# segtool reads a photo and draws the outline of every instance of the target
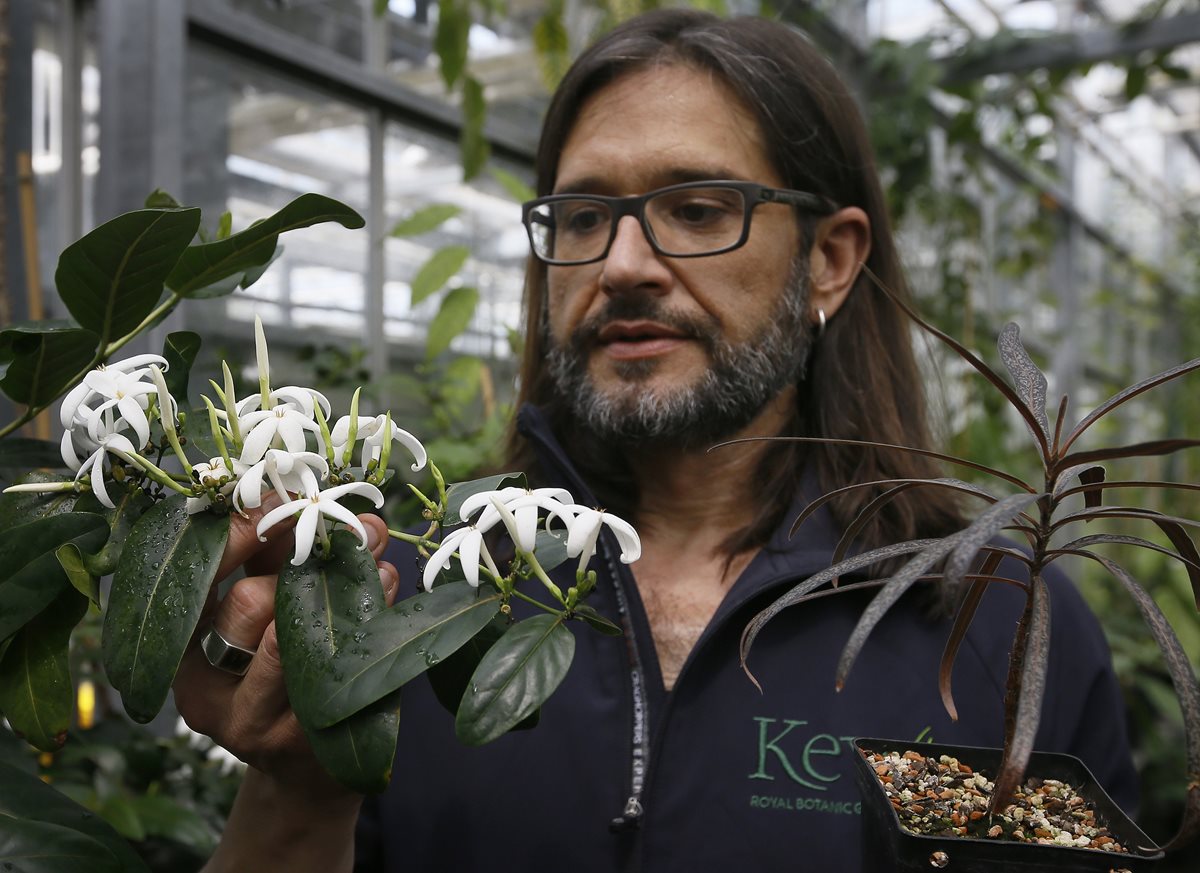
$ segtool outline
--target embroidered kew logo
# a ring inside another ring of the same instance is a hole
[[[803,733],[789,739],[794,730],[810,724],[803,720],[754,717],[757,727],[757,768],[747,777],[751,779],[775,781],[779,772],[795,783],[816,791],[828,791],[830,784],[841,779],[843,774],[835,759],[851,749],[852,737],[839,737],[826,733],[816,733],[804,739]]]

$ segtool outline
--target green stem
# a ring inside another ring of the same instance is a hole
[[[562,612],[552,607],[548,606],[518,590],[514,589],[512,592],[513,595],[556,616],[561,616]]]
[[[154,481],[179,493],[189,496],[196,496],[192,488],[184,488],[167,473],[152,462],[136,453],[122,453],[134,462]]]
[[[550,579],[533,552],[528,552],[518,549],[517,554],[527,561],[534,574],[543,584],[552,595],[562,604],[566,607],[566,602],[560,588]]]

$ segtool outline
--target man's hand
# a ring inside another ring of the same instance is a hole
[[[279,503],[272,495],[261,509],[250,511],[247,518],[233,513],[228,543],[197,627],[183,657],[174,686],[176,707],[191,729],[207,735],[242,760],[272,778],[279,786],[312,794],[314,800],[346,797],[350,793],[336,784],[316,760],[287,699],[274,622],[274,599],[278,570],[294,551],[292,532],[282,525],[270,530],[267,542],[260,542],[255,529],[263,513]],[[238,676],[209,665],[199,643],[211,626],[231,644],[256,651],[244,676]],[[360,515],[367,532],[367,543],[378,565],[387,603],[393,603],[400,582],[394,565],[379,560],[388,542],[386,523],[376,515]],[[224,598],[217,600],[217,584],[244,564],[247,576],[235,582]]]

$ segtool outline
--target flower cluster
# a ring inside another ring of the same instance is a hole
[[[456,551],[467,583],[478,587],[481,564],[498,580],[500,574],[484,540],[484,534],[500,523],[504,525],[520,555],[531,556],[534,550],[536,534],[544,515],[544,526],[549,531],[555,521],[561,522],[566,532],[566,549],[569,558],[579,558],[579,574],[583,572],[595,551],[601,528],[607,525],[616,537],[622,562],[631,564],[641,556],[641,544],[637,533],[629,523],[610,513],[575,503],[569,492],[560,488],[529,489],[517,487],[475,493],[462,502],[459,513],[465,523],[446,535],[427,563],[422,577],[425,589],[430,590],[438,572],[449,568]]]
[[[261,506],[266,493],[276,492],[282,503],[264,514],[256,527],[259,535],[286,519],[296,516],[294,565],[304,563],[316,542],[328,543],[331,524],[346,525],[366,544],[366,531],[353,513],[338,502],[352,495],[364,496],[378,508],[384,503],[381,489],[394,442],[413,454],[413,471],[423,469],[428,457],[415,436],[393,425],[390,415],[360,416],[356,391],[349,413],[330,424],[331,404],[319,391],[298,385],[271,389],[268,352],[261,322],[255,321],[259,391],[239,400],[228,365],[224,366],[224,386],[211,383],[219,403],[205,397],[212,440],[220,454],[193,465],[184,451],[179,436],[180,419],[176,400],[169,393],[163,375],[168,362],[158,355],[141,355],[93,370],[65,397],[60,415],[64,431],[61,446],[62,459],[75,473],[75,488],[88,487],[105,507],[116,508],[109,492],[113,482],[152,482],[185,495],[187,512],[197,513],[222,504],[241,512]],[[158,466],[169,447],[184,471],[174,475]],[[162,442],[154,444],[151,427],[156,420],[161,426]]]

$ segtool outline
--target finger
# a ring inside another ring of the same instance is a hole
[[[376,515],[368,513],[358,515],[359,520],[363,523],[367,537],[367,546],[371,551],[373,557],[377,560],[381,557],[389,542],[388,528],[383,519]]]
[[[387,606],[391,606],[395,601],[399,586],[399,576],[397,568],[389,562],[379,560],[378,565],[381,584],[383,588]]]
[[[283,674],[283,670],[274,621],[268,622],[260,637],[255,655],[235,694],[235,706],[245,701],[246,711],[255,713],[254,720],[262,722],[262,728],[276,720],[289,706]]]
[[[274,544],[273,548],[280,548],[277,541],[292,542],[290,530],[294,522],[288,518],[264,532],[265,542],[258,537],[257,526],[264,514],[280,504],[280,498],[272,492],[264,498],[262,507],[247,510],[245,515],[235,512],[230,512],[230,530],[228,540],[215,577],[217,581],[223,580],[235,569]]]
[[[254,649],[258,647],[267,627],[273,621],[276,580],[275,576],[254,576],[238,580],[220,602],[211,625],[226,641],[241,648]]]

